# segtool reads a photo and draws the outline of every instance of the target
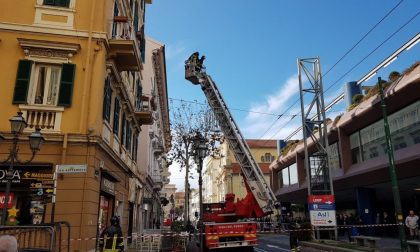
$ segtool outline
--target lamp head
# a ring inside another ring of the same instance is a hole
[[[24,128],[28,127],[27,126],[27,124],[25,120],[22,115],[24,113],[20,112],[17,112],[17,115],[14,116],[9,120],[11,124],[11,130],[12,134],[19,134],[23,132]]]
[[[40,128],[36,128],[34,132],[33,131],[29,137],[29,141],[30,147],[33,152],[35,152],[39,151],[42,144],[45,140],[42,135],[41,130]]]

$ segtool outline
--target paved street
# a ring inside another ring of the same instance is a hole
[[[286,251],[290,251],[289,246],[289,238],[287,235],[275,234],[263,234],[258,236],[259,244],[255,249],[256,252]]]

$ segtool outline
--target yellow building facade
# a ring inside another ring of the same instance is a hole
[[[139,166],[138,157],[142,149],[142,143],[139,136],[144,126],[156,124],[153,114],[161,115],[159,122],[163,149],[167,152],[170,143],[165,71],[150,74],[162,80],[154,93],[143,94],[144,65],[153,64],[152,71],[165,68],[164,53],[146,58],[146,39],[144,33],[144,10],[151,0],[42,0],[12,1],[0,0],[0,76],[0,133],[5,139],[0,141],[0,161],[7,158],[12,137],[8,120],[18,112],[22,112],[28,126],[20,137],[19,146],[19,159],[24,160],[31,156],[26,137],[39,127],[46,141],[30,164],[16,164],[14,168],[19,179],[14,178],[11,188],[11,204],[20,210],[17,219],[23,225],[38,222],[44,223],[66,221],[71,225],[71,251],[91,251],[95,249],[97,238],[103,229],[108,226],[111,216],[119,215],[124,236],[144,229],[142,210],[145,205],[143,198],[147,175],[146,164]],[[24,180],[22,176],[26,173],[53,174],[58,164],[63,172],[57,176],[56,202],[54,212],[50,198],[33,196],[33,185],[49,189],[50,183],[39,180]],[[0,182],[0,191],[3,197],[8,176],[4,176]],[[10,165],[4,162],[0,167],[0,174],[6,174]],[[69,169],[62,164],[80,168],[79,172]],[[159,167],[157,176],[164,170]]]
[[[220,146],[221,150],[221,154],[220,157],[210,157],[206,159],[203,177],[205,188],[203,192],[204,196],[205,202],[217,202],[224,201],[226,193],[234,193],[237,198],[241,199],[245,197],[247,193],[241,172],[239,164],[236,160],[232,151],[226,142]],[[277,155],[277,145],[275,140],[262,140],[246,139],[248,145],[254,158],[258,164],[264,175],[266,181],[272,188],[271,173],[269,167],[270,163],[274,160]]]

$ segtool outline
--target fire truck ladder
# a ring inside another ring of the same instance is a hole
[[[239,163],[244,177],[245,183],[247,183],[251,191],[259,206],[266,215],[273,213],[275,208],[278,208],[280,205],[271,189],[265,180],[262,172],[252,155],[249,147],[241,133],[228,108],[222,96],[213,80],[205,71],[205,69],[197,70],[196,66],[190,64],[186,61],[185,72],[185,78],[195,84],[200,84],[210,106],[214,112],[223,133],[234,153],[236,159]]]

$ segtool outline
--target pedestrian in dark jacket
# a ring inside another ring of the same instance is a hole
[[[296,220],[291,220],[288,226],[289,234],[289,242],[291,251],[294,252],[301,251],[301,249],[298,245],[299,231],[300,225]]]

